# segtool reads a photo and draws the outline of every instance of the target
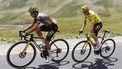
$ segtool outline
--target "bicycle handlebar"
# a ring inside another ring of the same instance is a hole
[[[33,38],[35,38],[35,39],[46,39],[44,37],[41,37],[41,38],[40,37],[34,37],[34,34],[29,34],[25,36],[22,36],[20,35],[21,34],[21,32],[24,32],[24,31],[19,31],[19,35],[21,38],[21,40],[24,39],[25,41],[33,41]],[[29,36],[30,36],[30,37]],[[29,37],[29,38],[28,38]]]
[[[82,32],[81,34],[79,31],[79,35],[83,34],[82,33],[86,35],[87,35],[89,34],[83,31]]]
[[[25,41],[29,41],[33,39],[33,34],[29,34],[25,36],[20,35],[22,33],[20,32],[25,32],[23,31],[19,31],[19,35],[21,37],[21,40],[24,38]],[[28,36],[30,36],[29,40],[28,37]]]

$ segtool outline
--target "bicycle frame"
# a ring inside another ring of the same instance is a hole
[[[81,50],[86,50],[88,44],[88,40],[83,46]]]
[[[27,40],[27,43],[25,47],[22,52],[23,53],[25,53],[31,42],[41,53],[42,51],[42,47],[38,46],[40,45],[38,44],[37,43],[34,39],[46,39],[44,38],[34,37],[33,34],[29,34],[30,38],[29,39],[25,39],[28,37],[26,36],[21,37],[21,41],[23,38],[26,42]],[[54,37],[50,40],[52,41],[54,38]],[[57,49],[58,47],[54,44]]]
[[[44,38],[34,37],[33,34],[28,34],[30,35],[30,39],[28,41],[26,38],[26,36],[21,36],[21,40],[25,39],[23,40],[27,41],[27,44],[26,45],[22,52],[23,53],[25,53],[31,42],[34,46],[36,46],[39,51],[42,52],[41,48],[40,47],[36,42],[34,39],[34,38],[37,39],[46,39]],[[54,38],[54,35],[51,40],[51,42]],[[21,32],[23,31],[19,31],[19,35]],[[59,30],[56,32],[61,32]],[[55,45],[54,43],[55,47],[59,48]]]
[[[90,36],[90,34],[82,32],[85,34],[85,35],[87,39],[86,41],[88,41],[86,43],[88,44],[89,41],[90,44],[94,45],[93,41],[89,39],[93,37]]]
[[[34,39],[34,38],[37,39],[41,39],[41,38],[37,37],[33,37],[33,34],[28,34],[30,35],[30,39],[26,39],[27,37],[28,36],[24,37],[21,37],[21,41],[23,38],[26,42],[27,40],[27,44],[26,44],[24,49],[23,49],[22,53],[25,53],[31,42],[36,48],[37,46],[37,49],[41,52],[42,52],[41,48],[36,42]],[[43,39],[45,38],[42,38],[42,40]]]
[[[104,30],[104,33],[102,37],[98,37],[96,38],[101,38],[102,39],[100,43],[104,43],[103,42],[105,39],[107,33],[111,33],[110,32],[109,30]],[[93,46],[94,44],[91,39],[90,41],[90,38],[93,38],[87,33],[85,33],[83,32],[85,35],[87,39],[87,41],[89,41]]]
[[[83,32],[85,35],[87,39],[86,41],[88,41],[83,45],[82,49],[83,49],[85,48],[85,50],[88,44],[88,42],[93,46],[94,46],[94,42],[93,44],[92,40],[89,39],[92,38],[88,33],[85,33]],[[104,33],[102,37],[99,37],[102,39],[100,43],[104,43],[103,42],[105,39],[106,34],[111,32],[108,30],[104,30]]]
[[[86,50],[86,49],[88,45],[88,43],[91,43],[92,45],[92,41],[90,41],[91,36],[90,38],[88,35],[88,33],[85,33],[83,32],[85,35],[87,39],[85,44],[83,46],[81,50]]]
[[[104,30],[104,33],[102,37],[97,37],[102,39],[100,43],[102,44],[105,39],[107,33],[111,33],[110,32],[109,30]]]

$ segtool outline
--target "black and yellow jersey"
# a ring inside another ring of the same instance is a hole
[[[101,20],[98,16],[94,11],[89,10],[89,14],[87,15],[85,15],[85,19],[89,20],[92,24],[95,24],[101,22]]]

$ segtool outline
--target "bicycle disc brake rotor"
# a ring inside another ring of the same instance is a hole
[[[24,58],[25,57],[27,53],[25,52],[26,53],[21,52],[19,55],[20,58]]]
[[[82,54],[80,55],[85,55],[83,54],[87,51],[83,49],[81,49],[80,53]]]
[[[61,53],[62,51],[62,49],[58,48],[52,51],[55,53]]]
[[[58,48],[56,52],[57,53],[61,53],[62,51],[62,50]]]
[[[104,51],[106,53],[111,50],[110,49],[110,48],[106,42],[104,49],[103,47],[102,52]]]
[[[106,52],[107,51],[110,51],[110,47],[106,46],[108,47],[105,47]]]

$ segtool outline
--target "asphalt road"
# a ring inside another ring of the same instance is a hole
[[[122,54],[121,56],[122,48],[122,42],[117,42],[116,49],[113,55],[108,59],[104,59],[99,56],[95,55],[93,52],[92,50],[92,52],[88,59],[84,62],[80,63],[77,63],[72,60],[71,53],[71,49],[68,55],[65,60],[64,60],[60,63],[59,64],[51,62],[49,63],[45,63],[45,60],[41,58],[39,53],[37,53],[36,58],[32,63],[33,64],[31,64],[24,69],[122,69]],[[0,54],[0,69],[17,69],[12,67],[7,63],[6,58],[6,52],[9,47],[5,45],[1,46],[0,47],[0,51],[1,49]],[[6,46],[6,50],[5,48]]]

